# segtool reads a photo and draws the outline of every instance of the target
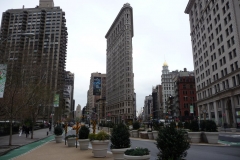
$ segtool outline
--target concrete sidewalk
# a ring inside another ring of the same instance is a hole
[[[43,128],[45,129],[35,130],[33,133],[33,139],[31,139],[31,135],[27,136],[29,137],[27,139],[25,134],[23,134],[20,136],[17,134],[12,135],[12,146],[9,146],[9,136],[1,136],[0,139],[0,156],[12,150],[25,145],[28,144],[35,142],[52,135],[50,132],[47,136],[47,132],[50,130],[47,128]]]
[[[69,147],[66,145],[64,145],[64,142],[60,143],[56,143],[55,141],[51,141],[47,143],[46,143],[40,147],[36,148],[32,150],[26,154],[21,155],[18,157],[14,158],[14,160],[30,160],[34,158],[36,160],[56,160],[54,159],[63,160],[67,160],[65,159],[73,160],[77,160],[81,159],[84,160],[97,159],[93,157],[93,154],[91,149],[85,150],[80,150],[80,149],[79,145],[78,148],[74,147]],[[106,157],[102,158],[96,158],[99,160],[112,160],[113,158],[112,154],[108,152]]]

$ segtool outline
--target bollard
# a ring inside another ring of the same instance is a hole
[[[47,130],[47,137],[49,133],[48,132]]]

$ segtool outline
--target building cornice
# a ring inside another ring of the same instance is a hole
[[[118,21],[125,9],[130,9],[131,15],[131,24],[132,38],[134,36],[133,25],[133,10],[131,6],[129,5],[131,4],[126,5],[128,4],[124,4],[124,6],[123,6],[115,19],[110,28],[105,36],[105,38],[107,38],[112,30],[113,30],[115,23]]]
[[[195,0],[189,0],[189,1],[185,10],[184,13],[189,14],[190,11],[195,2]]]

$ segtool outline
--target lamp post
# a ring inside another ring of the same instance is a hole
[[[51,133],[53,134],[54,126],[53,121],[54,117],[53,119],[54,116],[54,113],[51,114],[52,121],[51,125],[52,125]]]

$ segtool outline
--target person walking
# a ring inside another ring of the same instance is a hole
[[[29,132],[29,127],[27,125],[25,129],[26,137],[27,138],[28,138]]]

